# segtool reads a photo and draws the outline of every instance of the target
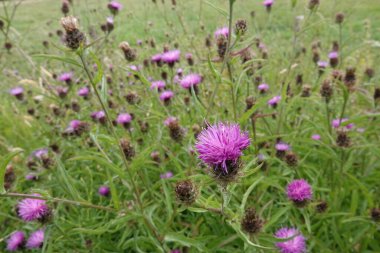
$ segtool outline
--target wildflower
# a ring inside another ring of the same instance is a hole
[[[64,40],[67,46],[71,49],[75,50],[85,43],[86,39],[84,34],[79,30],[78,20],[75,17],[69,16],[61,19],[61,24],[64,29],[65,29],[66,33]]]
[[[135,155],[135,150],[133,146],[132,145],[129,140],[125,139],[121,139],[120,142],[120,144],[121,146],[126,159],[129,160],[131,160]]]
[[[255,103],[255,100],[253,96],[248,96],[245,101],[246,103],[246,111],[247,111],[253,107]]]
[[[223,28],[218,28],[214,33],[214,38],[217,39],[220,37],[228,38],[229,34],[229,28],[227,27],[221,27]]]
[[[286,143],[282,142],[278,142],[275,146],[276,152],[276,156],[279,158],[283,158],[285,155],[287,153],[285,152],[290,150],[290,145]]]
[[[279,249],[281,253],[302,253],[306,252],[306,247],[305,238],[297,229],[293,228],[281,228],[275,233],[275,237],[279,239],[283,239],[292,238],[292,239],[283,242],[279,242],[275,244],[278,249]]]
[[[179,125],[179,122],[177,118],[173,117],[169,117],[164,121],[164,125],[168,127],[169,129],[170,136],[173,140],[177,142],[181,142],[185,134],[185,130]]]
[[[322,137],[318,134],[314,134],[310,137],[314,140],[320,140],[321,138]]]
[[[355,85],[356,81],[356,76],[355,71],[357,70],[353,67],[350,67],[346,69],[346,72],[344,78],[344,83],[349,90],[352,90],[354,85]]]
[[[119,114],[116,120],[117,123],[125,127],[125,128],[129,128],[130,124],[132,120],[132,116],[128,113],[122,113],[120,114]]]
[[[311,86],[306,84],[305,84],[302,89],[302,92],[301,96],[304,97],[310,97],[311,95]]]
[[[323,83],[321,87],[320,92],[321,96],[324,98],[327,103],[329,102],[333,94],[333,88],[331,84],[330,80],[326,79]]]
[[[107,186],[100,186],[98,190],[99,195],[106,197],[108,197],[110,194],[110,188]]]
[[[217,39],[216,43],[217,47],[217,51],[220,58],[223,59],[227,51],[227,46],[228,42],[226,37],[224,36],[218,36]]]
[[[145,121],[138,120],[139,128],[140,126],[140,131],[143,133],[147,133],[149,129],[149,123]]]
[[[336,67],[339,63],[339,53],[337,51],[333,51],[328,54],[329,61],[330,59],[330,64],[332,67]]]
[[[10,94],[15,97],[19,100],[23,100],[24,96],[24,89],[21,87],[14,87],[16,88],[12,88],[10,91]]]
[[[67,0],[63,0],[62,3],[61,9],[62,13],[66,16],[69,12],[69,2]]]
[[[123,7],[122,4],[116,1],[113,1],[109,2],[107,6],[110,11],[113,15],[116,15],[122,8]]]
[[[58,96],[61,98],[65,98],[67,95],[68,91],[68,87],[66,87],[58,86],[57,88],[56,86],[56,91]]]
[[[136,92],[132,91],[125,95],[125,98],[128,103],[132,105],[136,104],[140,102],[140,98],[138,94]]]
[[[33,181],[38,179],[37,175],[30,173],[31,174],[27,174],[25,177],[25,179],[29,181]]]
[[[262,94],[267,92],[269,89],[269,85],[265,83],[263,83],[258,86],[258,90],[259,90],[261,94],[262,92]]]
[[[122,50],[127,61],[131,62],[135,60],[136,60],[137,55],[136,50],[131,48],[128,42],[122,42],[121,44],[120,42],[119,48]]]
[[[166,172],[162,174],[160,174],[160,178],[163,179],[168,179],[172,177],[173,177],[173,173],[171,171],[167,171],[169,172]]]
[[[32,249],[42,248],[44,240],[44,231],[43,229],[39,229],[31,234],[28,239],[26,245],[27,248]]]
[[[162,64],[162,54],[160,53],[161,54],[156,54],[151,57],[151,62],[154,63],[155,63],[159,66],[163,65]]]
[[[173,51],[169,51],[162,54],[161,60],[165,63],[167,63],[170,67],[174,67],[174,64],[180,60],[180,50],[171,50]]]
[[[71,84],[73,77],[73,73],[71,72],[64,72],[66,73],[62,73],[58,78],[58,80],[66,83],[67,84]]]
[[[307,181],[303,179],[298,179],[300,180],[294,180],[290,183],[288,184],[287,189],[287,194],[288,198],[294,202],[296,204],[301,205],[306,204],[308,200],[312,199],[312,189],[308,182]]]
[[[196,89],[196,88],[202,81],[202,76],[201,76],[198,74],[190,74],[185,76],[180,80],[180,84],[183,88],[187,89],[191,89],[193,87],[195,91]]]
[[[289,166],[293,167],[297,166],[298,162],[298,158],[296,154],[293,152],[289,152],[287,153],[286,153],[285,157],[285,161]]]
[[[338,129],[337,128],[341,127],[341,125],[344,121],[345,122],[349,120],[347,118],[343,118],[341,119],[333,119],[331,124],[333,128],[334,128]],[[344,127],[348,130],[352,129],[354,126],[354,124],[352,123],[348,124]]]
[[[214,125],[209,126],[200,133],[197,139],[196,148],[199,154],[199,158],[206,164],[213,168],[213,171],[216,175],[225,177],[237,175],[240,163],[240,159],[243,150],[247,148],[250,144],[250,140],[247,132],[242,132],[238,124],[219,123]]]
[[[7,241],[7,250],[10,251],[16,251],[23,248],[23,247],[25,243],[25,236],[24,232],[20,231],[16,231],[11,234]]]
[[[174,93],[172,91],[168,90],[167,91],[163,91],[160,95],[160,100],[164,102],[165,105],[169,105],[171,100],[174,95]]]
[[[79,120],[72,120],[69,124],[69,126],[65,129],[64,134],[74,134],[79,136],[88,129],[88,124]]]
[[[84,88],[80,88],[77,93],[78,95],[79,96],[84,98],[88,98],[90,91],[88,87],[82,87]]]
[[[260,231],[262,227],[264,222],[260,218],[256,212],[257,211],[253,208],[249,208],[245,210],[245,213],[243,218],[241,222],[241,226],[244,231],[250,234],[254,234]]]
[[[309,4],[308,6],[310,10],[312,10],[316,8],[317,7],[318,7],[320,1],[318,0],[310,0],[309,3]]]
[[[237,20],[235,24],[235,33],[238,35],[244,35],[246,33],[247,29],[247,24],[246,20],[240,19],[241,20]]]
[[[91,113],[91,115],[90,115],[93,120],[96,121],[101,122],[99,123],[105,124],[106,122],[106,115],[104,111],[99,111]]]
[[[343,130],[339,130],[337,134],[336,142],[339,147],[349,147],[351,143],[350,139],[347,133],[347,131]]]
[[[156,90],[161,91],[164,87],[165,89],[166,84],[165,81],[159,80],[160,81],[155,81],[151,82],[150,90],[151,88],[151,90],[156,89]]]
[[[150,155],[151,159],[158,164],[159,163],[161,162],[160,155],[159,151],[153,151]]]
[[[8,165],[6,168],[4,178],[4,187],[6,190],[10,189],[12,185],[16,178],[16,176],[14,172],[13,167],[12,165]]]
[[[274,4],[274,0],[264,0],[263,4],[266,8],[267,12],[270,12],[271,10],[272,5]]]
[[[380,208],[372,208],[371,211],[371,217],[374,221],[378,222],[376,221],[380,221]]]
[[[191,180],[186,180],[184,181],[178,182],[175,187],[175,191],[177,199],[183,203],[190,205],[191,204],[194,202],[197,194],[197,191],[195,186]]]
[[[25,221],[32,221],[36,220],[43,221],[50,213],[49,207],[46,204],[46,200],[30,198],[26,198],[19,202],[18,207],[18,215]],[[34,196],[41,196],[38,194],[34,194]]]
[[[327,210],[328,206],[328,205],[326,201],[320,201],[316,206],[315,208],[318,213],[323,213]]]
[[[274,97],[269,100],[268,101],[267,103],[274,108],[276,108],[276,107],[280,101],[281,100],[281,96],[276,96]]]

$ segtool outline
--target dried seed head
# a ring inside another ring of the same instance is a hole
[[[74,32],[74,31],[79,29],[78,19],[72,16],[68,16],[66,17],[61,18],[61,24],[62,26],[68,34],[69,33]]]
[[[285,157],[285,161],[289,166],[293,167],[297,166],[298,162],[298,158],[296,154],[293,152],[290,151],[286,153]]]
[[[243,219],[241,221],[241,226],[244,231],[250,234],[254,234],[259,232],[260,231],[262,227],[264,222],[260,218],[257,214],[254,208],[248,208],[245,212]]]
[[[136,50],[131,48],[128,42],[121,42],[119,46],[119,47],[123,52],[126,59],[126,60],[131,62],[135,60],[136,60],[137,55]]]
[[[120,144],[124,153],[125,157],[127,160],[131,160],[135,155],[135,150],[133,146],[132,145],[129,140],[125,139],[121,139],[120,142]]]
[[[347,133],[347,131],[343,130],[339,130],[337,134],[336,144],[340,147],[341,147],[345,148],[350,146],[351,142],[349,137]]]
[[[377,222],[380,221],[380,208],[374,208],[372,209],[371,210],[371,218],[375,221]]]
[[[311,86],[309,85],[304,85],[303,88],[301,96],[304,97],[310,97],[311,95]]]
[[[130,92],[126,95],[125,96],[126,101],[130,104],[132,105],[137,104],[140,102],[140,98],[137,93],[132,91],[133,92]]]
[[[309,7],[310,10],[312,10],[318,7],[320,2],[319,0],[310,0],[309,3],[308,7]]]
[[[188,205],[192,204],[195,200],[197,195],[197,190],[195,186],[191,180],[186,180],[177,183],[175,189],[176,196],[179,201],[183,203]]]
[[[356,69],[354,67],[350,67],[346,69],[346,72],[344,78],[344,82],[348,89],[349,88],[351,91],[356,82],[356,73],[355,75]]]
[[[343,13],[337,13],[335,17],[335,21],[338,25],[339,24],[343,23],[345,16]]]
[[[247,97],[245,101],[246,103],[246,111],[247,111],[253,107],[255,103],[255,100],[253,96],[248,96],[250,97]]]
[[[325,98],[326,102],[329,102],[333,94],[333,88],[331,84],[330,80],[326,79],[323,83],[320,90],[320,93],[323,98]]]
[[[327,210],[328,206],[328,205],[326,201],[322,201],[316,205],[315,208],[318,213],[323,213]]]
[[[246,20],[240,19],[241,20],[237,20],[235,24],[235,33],[238,35],[244,35],[246,33],[247,29],[247,24]]]

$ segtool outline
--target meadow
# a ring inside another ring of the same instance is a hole
[[[0,252],[186,252],[380,253],[380,2],[376,0],[194,0],[190,1],[172,0],[13,0],[0,2],[0,200]]]

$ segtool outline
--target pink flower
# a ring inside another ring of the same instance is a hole
[[[274,97],[269,100],[268,101],[268,105],[273,106],[271,107],[276,107],[277,105],[280,101],[281,100],[281,96],[276,96]]]
[[[172,91],[168,90],[163,92],[160,94],[160,100],[163,101],[167,101],[171,100],[171,99],[174,95],[174,93]]]
[[[10,91],[10,94],[14,96],[19,96],[23,94],[24,90],[22,87],[14,87],[16,88],[12,88]]]
[[[201,76],[198,74],[188,74],[190,75],[186,75],[181,81],[180,79],[180,84],[183,88],[188,89],[189,89],[198,85],[202,82],[202,76]]]
[[[26,198],[19,202],[18,207],[18,215],[25,221],[43,220],[50,212],[45,200],[40,199]],[[38,194],[32,194],[35,196],[41,196]]]
[[[77,96],[86,97],[88,96],[90,91],[88,87],[82,87],[84,88],[80,88],[77,93],[79,95]]]
[[[32,249],[34,249],[41,248],[43,244],[44,240],[44,231],[43,229],[39,229],[31,234],[26,244],[27,248]]]
[[[281,253],[302,253],[306,252],[306,245],[304,236],[296,229],[292,228],[282,228],[275,233],[275,237],[281,239],[293,238],[291,240],[276,243],[276,247],[279,249]]]
[[[282,142],[280,142],[275,145],[275,149],[278,151],[286,151],[290,150],[290,145],[286,143]]]
[[[173,51],[169,51],[162,54],[162,56],[161,60],[165,63],[166,63],[170,66],[173,67],[176,62],[179,62],[180,58],[180,50],[171,50]]]
[[[20,231],[16,231],[11,234],[12,235],[8,238],[7,243],[7,250],[10,251],[16,251],[23,247],[23,246],[25,242],[25,236],[24,232]]]
[[[224,38],[228,38],[229,34],[229,28],[227,27],[221,27],[223,28],[218,28],[214,33],[214,38],[216,39],[221,36],[226,37]]]
[[[173,173],[170,171],[167,172],[160,175],[161,180],[162,179],[167,179],[173,177]]]
[[[64,82],[69,83],[71,82],[73,77],[73,73],[71,72],[64,72],[66,73],[62,73],[58,78],[58,80]]]
[[[107,186],[100,186],[98,190],[99,195],[104,196],[106,197],[110,195],[110,188]]]
[[[265,0],[263,3],[263,5],[267,7],[271,7],[273,5],[274,1],[275,0]]]
[[[150,90],[151,88],[151,90],[156,89],[159,91],[163,89],[166,85],[165,81],[159,80],[160,81],[155,81],[151,82]]]
[[[122,113],[120,114],[119,114],[116,120],[117,123],[122,125],[129,124],[132,120],[132,116],[128,113]]]
[[[339,57],[339,53],[337,51],[333,51],[329,53],[328,56],[329,59],[337,59]]]
[[[174,117],[171,116],[169,117],[164,121],[164,125],[166,126],[170,126],[171,124],[178,123],[178,119]]]
[[[111,12],[112,14],[116,15],[122,8],[123,7],[122,4],[116,1],[113,1],[109,2],[107,6],[108,6],[108,8]]]
[[[162,59],[162,54],[160,53],[158,54],[156,54],[151,57],[151,61],[155,63],[157,63],[161,61]]]
[[[324,61],[318,61],[317,64],[319,68],[324,68],[328,67],[328,62]]]
[[[258,90],[262,93],[264,93],[269,90],[269,85],[265,83],[261,83],[263,84],[258,85]]]
[[[309,200],[312,198],[312,189],[308,182],[307,181],[303,179],[298,179],[300,180],[295,180],[288,184],[287,189],[287,195],[290,200],[297,202],[301,202]]]
[[[339,128],[343,122],[349,121],[348,120],[347,118],[343,118],[341,119],[336,119],[332,120],[332,123],[331,123],[334,129],[335,128]],[[347,129],[348,129],[348,130],[353,128],[354,126],[354,124],[352,123],[348,124],[344,127]]]
[[[320,140],[321,138],[322,137],[318,134],[314,134],[310,137],[314,140]]]

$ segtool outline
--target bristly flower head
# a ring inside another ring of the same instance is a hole
[[[68,83],[72,81],[73,75],[73,73],[71,72],[64,72],[66,73],[62,73],[58,78],[58,80],[64,82]]]
[[[35,249],[40,248],[43,246],[44,238],[44,231],[43,229],[39,229],[31,234],[26,244],[27,248],[31,249]]]
[[[98,190],[99,195],[104,196],[106,197],[110,195],[110,188],[107,186],[100,186]]]
[[[271,7],[273,5],[274,1],[275,0],[264,0],[263,5],[266,7]]]
[[[160,100],[166,103],[168,103],[174,95],[174,93],[172,91],[168,90],[164,91],[160,94]]]
[[[263,84],[258,85],[258,90],[262,93],[264,93],[269,90],[269,85],[265,83],[261,83]]]
[[[278,151],[286,151],[290,150],[290,145],[286,143],[282,142],[280,142],[275,145],[275,149]]]
[[[46,204],[46,200],[37,199],[27,198],[19,202],[18,207],[18,213],[21,218],[25,221],[43,220],[46,216],[50,214],[50,212],[49,208]],[[38,194],[33,194],[36,196],[41,196]]]
[[[153,90],[157,90],[159,91],[163,89],[166,85],[165,81],[159,80],[157,81],[155,81],[151,82],[151,84],[150,89]]]
[[[25,241],[25,237],[24,232],[20,231],[15,231],[9,238],[7,241],[7,250],[10,251],[16,251],[20,249],[24,246]]]
[[[308,182],[307,181],[303,179],[298,179],[300,180],[295,180],[288,184],[287,189],[287,195],[289,199],[293,201],[298,203],[307,201],[311,199],[312,197],[312,189]]]
[[[306,252],[306,247],[305,238],[297,229],[291,228],[281,228],[275,233],[275,237],[281,239],[293,238],[289,240],[284,242],[280,242],[276,243],[276,247],[280,250],[281,253],[302,253]]]
[[[116,1],[111,1],[110,3],[109,1],[107,8],[108,6],[108,8],[111,12],[112,14],[116,15],[122,8],[123,7],[122,4]]]
[[[77,96],[84,97],[86,97],[84,98],[88,97],[88,96],[90,92],[89,88],[87,87],[82,87],[84,88],[80,88],[77,93],[79,95]]]
[[[116,120],[117,123],[122,125],[129,124],[132,120],[132,116],[128,113],[122,113],[120,114],[119,114]]]
[[[318,140],[317,141],[321,139],[321,136],[318,134],[314,134],[310,137],[314,140]]]
[[[69,16],[67,17],[65,17],[61,18],[61,24],[63,28],[64,28],[66,32],[73,32],[78,29],[79,26],[78,21],[75,17]]]
[[[186,75],[180,82],[180,84],[183,88],[188,89],[192,88],[190,87],[194,87],[196,86],[202,82],[202,76],[201,76],[198,74],[188,74],[190,75]]]
[[[276,107],[277,105],[280,101],[281,100],[281,96],[276,96],[274,97],[269,100],[268,101],[268,105],[273,106],[271,107]]]
[[[218,28],[214,33],[215,40],[216,39],[220,37],[223,37],[228,38],[229,34],[229,28],[227,27],[221,27],[223,28]]]
[[[332,124],[331,122],[333,128],[339,128],[343,122],[349,121],[348,120],[347,118],[343,118],[341,119],[336,119],[332,120]],[[354,126],[354,124],[352,123],[348,124],[344,127],[348,130],[352,129]]]
[[[22,98],[23,97],[24,89],[21,87],[14,87],[16,88],[12,88],[10,91],[10,94],[18,98]]]
[[[250,140],[247,132],[242,132],[238,124],[219,123],[208,127],[199,134],[197,139],[196,148],[199,154],[199,158],[205,163],[214,168],[214,170],[221,169],[226,175],[229,173],[228,166],[237,164],[243,150],[247,148],[250,144]]]
[[[161,59],[164,63],[166,63],[171,67],[173,67],[176,62],[179,62],[180,58],[180,50],[171,50],[173,51],[169,51],[162,54]]]

